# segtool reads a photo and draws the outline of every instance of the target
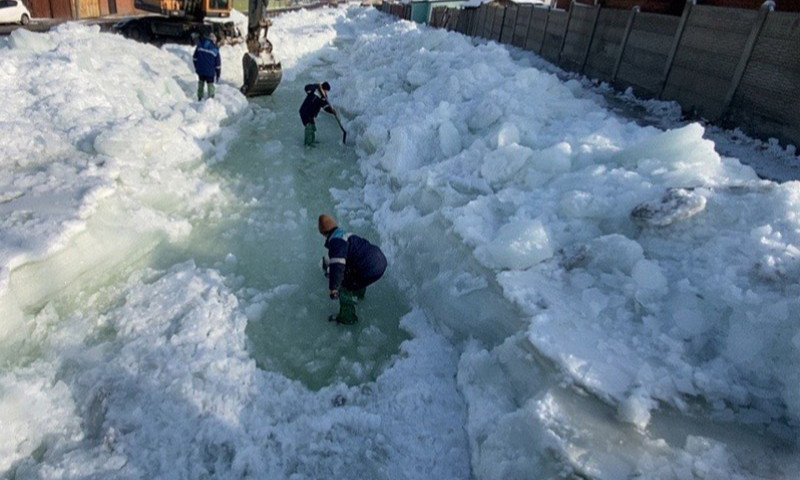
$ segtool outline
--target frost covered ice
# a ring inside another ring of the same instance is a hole
[[[243,47],[223,46],[223,81],[214,100],[195,102],[190,47],[142,45],[74,23],[42,35],[19,30],[0,42],[5,67],[0,72],[0,124],[8,134],[0,147],[0,239],[0,473],[15,478],[563,478],[684,478],[792,479],[799,468],[797,444],[800,419],[799,184],[760,180],[743,159],[725,157],[700,124],[644,127],[610,112],[601,98],[574,80],[563,81],[535,55],[386,17],[373,9],[352,6],[286,14],[275,19],[270,35],[286,71],[274,96],[248,103],[237,91]],[[371,317],[350,332],[325,323],[324,285],[316,265],[323,249],[312,219],[323,210],[380,241],[392,267],[364,304]],[[304,83],[326,78],[356,147],[338,146],[339,130],[331,118],[319,118],[320,149],[304,153],[296,111]]]

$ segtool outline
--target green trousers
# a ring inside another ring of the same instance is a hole
[[[356,312],[356,305],[358,300],[364,299],[366,288],[355,291],[348,290],[344,288],[339,288],[339,311],[336,317],[336,322],[342,324],[355,324],[358,320]]]
[[[316,127],[314,123],[309,123],[305,125],[304,142],[304,146],[313,146],[315,142],[315,137]]]
[[[197,94],[198,100],[202,100],[204,95],[204,86],[207,82],[200,80],[198,81]],[[208,82],[208,96],[213,99],[215,95],[215,84],[212,82]]]

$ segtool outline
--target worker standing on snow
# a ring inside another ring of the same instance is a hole
[[[331,299],[339,299],[340,306],[338,314],[329,316],[329,321],[335,321],[341,324],[353,324],[357,322],[356,307],[357,299],[364,299],[366,288],[381,278],[387,267],[387,260],[380,249],[366,240],[356,235],[348,233],[339,227],[334,219],[326,214],[321,214],[318,220],[318,230],[326,239],[324,244],[329,253],[323,260],[323,265],[329,280],[329,295]]]
[[[204,88],[207,83],[208,86],[208,98],[214,98],[215,92],[215,79],[218,83],[221,73],[221,59],[219,50],[216,44],[216,34],[212,33],[201,39],[194,52],[193,59],[195,70],[198,77],[198,84],[197,93],[198,101],[202,100],[204,96]]]
[[[330,90],[330,86],[328,82],[323,82],[320,84],[307,84],[304,89],[306,94],[306,97],[301,106],[299,111],[302,123],[305,127],[304,142],[304,146],[314,146],[316,129],[315,122],[315,118],[323,108],[328,113],[335,114],[327,99],[327,94]]]

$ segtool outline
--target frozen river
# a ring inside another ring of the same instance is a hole
[[[71,23],[45,35],[18,31],[0,43],[7,65],[0,74],[6,142],[2,143],[0,309],[0,476],[14,478],[557,479],[793,479],[800,466],[797,444],[800,422],[800,290],[800,185],[761,180],[749,166],[770,153],[796,162],[793,151],[755,142],[757,149],[725,142],[723,134],[663,117],[658,128],[642,126],[611,109],[603,97],[575,80],[564,81],[532,54],[398,21],[365,7],[294,12],[277,18],[269,34],[284,65],[284,80],[272,96],[247,101],[237,91],[243,47],[223,47],[223,78],[216,99],[196,103],[189,47],[154,48]],[[319,265],[324,249],[315,221],[322,212],[333,214],[348,230],[380,243],[390,262],[386,276],[369,290],[357,325],[348,328],[325,321],[335,309]],[[346,119],[347,146],[333,117],[320,114],[316,148],[304,148],[298,111],[305,83],[329,80],[332,101]]]

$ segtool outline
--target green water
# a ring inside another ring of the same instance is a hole
[[[368,289],[366,299],[358,306],[359,324],[344,327],[327,321],[328,315],[337,312],[338,304],[327,297],[327,282],[320,267],[324,239],[317,231],[317,218],[320,213],[339,214],[330,189],[345,190],[362,184],[354,146],[341,144],[342,133],[333,116],[321,113],[317,121],[317,147],[303,147],[303,129],[297,111],[304,95],[302,86],[315,80],[301,77],[295,81],[282,83],[272,96],[255,99],[256,114],[241,125],[239,135],[230,145],[224,161],[214,164],[209,170],[233,201],[226,215],[195,226],[185,247],[198,265],[218,269],[225,274],[248,314],[249,322],[247,329],[250,353],[260,367],[279,372],[314,389],[333,383],[344,382],[351,385],[373,380],[399,351],[399,344],[408,337],[398,326],[399,319],[411,309],[392,279],[391,266],[384,278]],[[379,244],[379,234],[369,225],[348,226],[345,218],[339,222],[350,231]]]

